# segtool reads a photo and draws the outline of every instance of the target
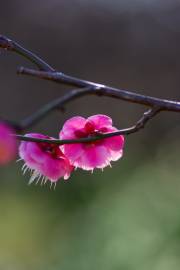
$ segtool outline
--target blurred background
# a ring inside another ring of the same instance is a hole
[[[0,269],[12,270],[35,269],[88,270],[92,269],[133,270],[167,270],[180,269],[180,162],[179,158],[180,146],[180,115],[175,113],[163,113],[150,122],[145,129],[127,138],[123,158],[114,164],[112,168],[106,168],[104,172],[96,171],[92,174],[77,170],[67,182],[60,181],[55,191],[50,191],[49,186],[32,185],[28,186],[29,175],[22,176],[20,163],[10,165],[0,168]],[[73,0],[66,1],[54,0],[34,1],[7,0],[1,2],[0,17],[1,33],[15,40],[40,55],[50,64],[58,70],[77,77],[162,98],[180,99],[180,2],[176,0]],[[69,87],[29,77],[16,76],[16,68],[21,65],[32,67],[30,63],[15,54],[2,51],[0,55],[0,108],[1,116],[13,120],[20,120],[34,112],[42,105],[69,91]],[[138,119],[144,110],[142,106],[102,97],[85,97],[69,104],[65,113],[55,111],[30,130],[40,132],[58,137],[58,132],[65,120],[76,115],[89,116],[95,114],[106,114],[112,117],[115,125],[120,128],[128,127]]]

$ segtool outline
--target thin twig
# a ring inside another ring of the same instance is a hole
[[[88,94],[92,94],[92,88],[90,87],[85,87],[87,88],[79,89],[75,89],[71,90],[68,94],[63,95],[63,96],[52,101],[41,107],[39,110],[32,114],[31,115],[20,122],[19,125],[21,128],[21,130],[24,130],[30,127],[41,120],[43,118],[52,111],[64,107],[64,105],[76,99]]]
[[[18,54],[24,57],[28,60],[32,62],[34,64],[41,70],[47,71],[51,71],[51,72],[55,71],[52,67],[39,57],[35,54],[28,50],[23,47],[16,42],[4,36],[0,35],[0,48],[7,49],[5,50],[13,51]]]
[[[160,112],[160,108],[159,107],[155,107],[145,112],[141,118],[135,125],[129,128],[125,129],[119,130],[115,132],[103,134],[99,134],[96,136],[89,137],[76,139],[66,140],[48,139],[44,139],[29,137],[21,135],[14,135],[12,136],[16,136],[16,138],[23,141],[40,142],[41,142],[60,145],[68,144],[85,143],[89,143],[104,139],[119,135],[128,135],[136,132],[143,128],[144,128],[145,124],[150,120],[158,113]]]

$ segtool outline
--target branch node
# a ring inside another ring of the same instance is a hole
[[[11,40],[6,37],[2,35],[0,35],[0,48],[2,48],[6,50],[14,50],[14,48],[12,40]]]

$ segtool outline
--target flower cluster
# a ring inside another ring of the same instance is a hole
[[[72,171],[77,168],[89,171],[93,171],[95,168],[102,169],[107,166],[111,166],[111,161],[115,161],[121,158],[123,154],[124,136],[119,135],[107,138],[103,138],[92,142],[75,143],[60,145],[53,143],[41,142],[23,141],[20,143],[19,150],[20,160],[25,161],[22,169],[24,174],[28,169],[31,173],[31,175],[29,183],[41,181],[42,184],[48,181],[52,184],[57,182],[61,178],[68,179]],[[74,117],[66,121],[59,134],[60,140],[77,140],[83,138],[89,138],[108,133],[114,132],[118,130],[112,125],[112,119],[105,115],[95,115],[86,119],[80,116]],[[0,123],[0,165],[8,162],[13,159],[16,153],[16,146],[17,148],[15,137],[11,136],[12,131],[10,127],[3,123]],[[25,135],[25,136],[33,138],[53,140],[54,138],[38,133],[30,133]]]
[[[62,176],[65,180],[69,178],[72,171],[77,168],[89,171],[90,170],[92,171],[96,168],[102,169],[110,164],[111,161],[115,161],[122,157],[124,141],[124,137],[120,135],[103,139],[92,142],[78,143],[60,145],[41,142],[37,142],[25,141],[21,142],[19,149],[19,154],[21,159],[24,160],[23,170],[24,174],[28,170],[32,171],[29,183],[41,181],[42,184],[48,181],[52,184],[55,184]],[[59,138],[63,140],[66,139],[74,139],[87,138],[116,131],[118,130],[114,127],[113,128],[111,118],[105,115],[95,115],[86,119],[80,116],[74,117],[66,121],[59,134]],[[54,139],[51,137],[36,133],[25,134],[29,137],[45,139]]]

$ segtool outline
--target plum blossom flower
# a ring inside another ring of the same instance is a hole
[[[19,154],[21,159],[23,159],[25,163],[22,168],[24,173],[29,169],[32,173],[29,183],[30,184],[37,179],[37,183],[41,179],[42,184],[47,182],[48,180],[56,185],[56,182],[62,177],[64,177],[64,180],[68,179],[73,169],[73,167],[63,153],[58,145],[52,143],[52,144],[41,142],[37,142],[23,141],[20,145],[19,150]],[[25,135],[28,137],[47,139],[54,139],[51,137],[36,133],[30,133]]]
[[[2,122],[0,124],[0,165],[4,165],[9,162],[15,158],[17,146],[15,137],[11,136],[14,132],[12,128],[8,125]]]
[[[115,161],[121,158],[123,154],[124,137],[121,135],[111,137],[99,140],[92,142],[71,144],[67,144],[63,145],[61,149],[75,167],[81,168],[85,170],[92,170],[92,172],[94,168],[100,168],[102,169],[110,164],[111,161]],[[117,131],[117,129],[112,126],[112,120],[109,116],[99,114],[89,117],[86,119],[82,117],[78,116],[72,118],[66,121],[60,133],[60,139],[73,139],[86,138],[100,134],[103,134]]]

